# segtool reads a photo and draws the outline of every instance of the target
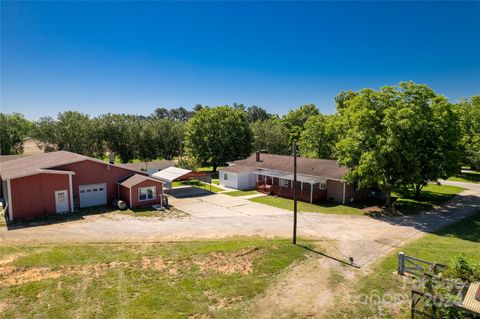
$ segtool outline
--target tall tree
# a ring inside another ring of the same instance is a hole
[[[285,115],[283,119],[287,127],[290,131],[290,135],[292,140],[299,140],[302,131],[303,131],[305,123],[310,116],[318,115],[319,111],[317,107],[313,104],[308,104],[300,107],[296,109],[291,110]]]
[[[126,163],[134,159],[138,152],[138,144],[141,139],[142,119],[139,117],[134,115],[116,114],[109,114],[101,115],[98,119],[98,123],[103,141],[104,140],[106,145],[109,150],[119,156],[122,162]]]
[[[451,106],[445,98],[437,95],[427,86],[410,83],[400,83],[397,87],[386,86],[377,91],[366,89],[359,91],[349,100],[345,100],[342,116],[347,128],[345,135],[336,145],[339,162],[351,168],[345,177],[351,182],[358,181],[361,186],[377,185],[384,189],[387,196],[386,203],[390,208],[392,190],[399,187],[414,186],[419,193],[423,185],[438,178],[448,176],[458,164],[458,138],[456,122]]]
[[[304,125],[304,129],[301,134],[300,143],[299,143],[302,156],[313,158],[320,158],[331,159],[335,158],[334,152],[335,150],[335,145],[338,141],[340,137],[340,129],[337,115],[324,115],[320,114],[318,115],[310,116]]]
[[[428,86],[415,84],[411,82],[401,83],[397,88],[398,108],[387,110],[384,123],[391,131],[391,135],[400,136],[404,149],[404,159],[409,162],[408,173],[403,183],[410,185],[414,188],[417,199],[423,187],[430,182],[434,182],[441,178],[446,178],[458,172],[461,154],[460,149],[460,129],[458,117],[454,110],[453,106],[444,96],[438,95]]]
[[[213,166],[215,172],[218,166],[229,161],[247,157],[252,149],[252,134],[250,129],[246,112],[241,109],[225,106],[203,109],[198,112],[187,122],[185,130],[185,145],[189,154],[204,163],[208,163]]]
[[[459,114],[462,131],[461,143],[462,151],[462,164],[466,165],[474,169],[480,169],[480,96],[474,96],[467,100],[463,100],[456,106]]]
[[[0,113],[0,154],[4,155],[19,154],[23,154],[23,144],[25,139],[30,135],[32,128],[32,123],[28,120],[24,118],[23,114],[18,113],[14,113],[10,114]]]
[[[259,120],[251,124],[251,128],[253,133],[254,139],[254,150],[266,150],[270,153],[277,154],[289,154],[290,150],[289,143],[289,131],[281,120],[277,118],[271,118],[263,121]]]
[[[179,108],[173,108],[169,109],[163,108],[157,108],[152,115],[153,117],[161,119],[169,119],[175,121],[181,122],[185,122],[188,121],[193,114],[194,112],[189,111],[186,109],[182,107],[177,107]]]
[[[36,122],[34,133],[36,139],[38,139],[42,148],[47,151],[56,150],[65,150],[89,156],[102,155],[98,152],[101,152],[101,140],[99,139],[97,127],[89,116],[75,111],[68,111],[59,113],[56,120],[49,117],[45,117]]]
[[[271,116],[266,110],[258,106],[254,105],[252,105],[246,109],[249,121],[252,123],[259,121],[263,121],[268,120]]]

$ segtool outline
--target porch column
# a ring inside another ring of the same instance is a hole
[[[303,191],[303,182],[301,182],[301,191]]]
[[[310,184],[311,191],[310,198],[310,202],[312,205],[313,201],[313,185],[315,184],[311,183]]]
[[[72,178],[72,174],[69,174],[69,183],[70,205],[70,212],[73,212],[74,210],[73,195]]]
[[[346,200],[345,196],[346,194],[346,184],[347,183],[343,182],[343,202],[341,203],[345,204]]]

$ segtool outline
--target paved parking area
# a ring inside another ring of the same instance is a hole
[[[88,215],[77,221],[23,228],[0,228],[0,240],[1,244],[87,242],[149,242],[221,238],[239,236],[291,237],[293,217],[291,212],[281,209],[222,194],[199,194],[193,197],[170,197],[170,203],[190,216],[177,219],[162,219],[151,217],[138,217],[114,214],[98,215]],[[314,213],[299,213],[298,228],[299,236],[316,238],[338,248],[336,257],[340,258],[353,257],[358,265],[364,265],[401,242],[425,232],[430,231],[480,210],[480,188],[471,188],[443,207],[424,214],[407,217],[372,218],[367,216],[333,215]]]

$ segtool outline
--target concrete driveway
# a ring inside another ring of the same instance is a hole
[[[24,228],[0,229],[0,240],[2,244],[39,243],[56,243],[113,242],[149,242],[222,238],[236,236],[290,237],[292,232],[292,212],[226,195],[209,193],[191,197],[170,197],[170,204],[191,215],[185,218],[163,219],[148,217],[135,217],[117,214],[89,215],[78,221]],[[298,236],[309,237],[325,241],[325,245],[332,247],[336,258],[345,259],[352,256],[358,265],[365,265],[398,244],[422,233],[434,230],[454,221],[470,215],[480,210],[480,187],[474,186],[442,207],[424,214],[405,217],[390,217],[374,218],[366,216],[348,216],[313,213],[300,213],[298,223]]]

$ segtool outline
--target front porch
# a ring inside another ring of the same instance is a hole
[[[293,199],[293,175],[294,174],[271,170],[264,170],[255,172],[257,174],[256,189],[259,192],[269,195],[274,195],[286,198]],[[299,174],[297,174],[297,199],[305,202],[314,203],[325,201],[327,195],[326,184],[326,180]]]

